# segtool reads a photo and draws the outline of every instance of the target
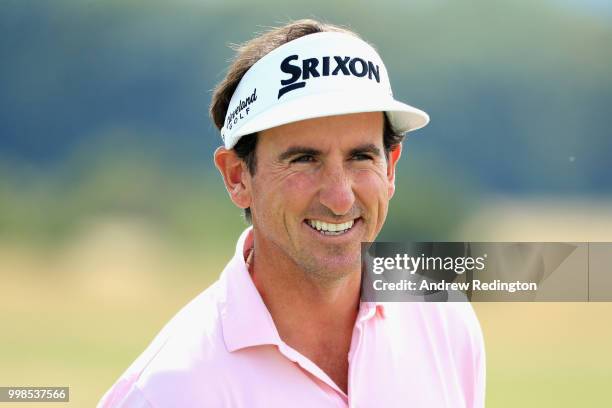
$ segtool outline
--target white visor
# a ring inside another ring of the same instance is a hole
[[[386,68],[376,50],[364,41],[352,35],[338,32],[324,32],[304,36],[280,46],[263,57],[246,72],[232,96],[221,133],[226,148],[231,150],[242,136],[296,121],[320,117],[363,112],[385,111],[394,131],[403,133],[424,127],[429,121],[429,117],[425,112],[394,99]]]

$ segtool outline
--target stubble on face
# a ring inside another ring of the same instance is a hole
[[[256,236],[256,251],[263,250],[270,262],[281,268],[299,269],[305,274],[321,282],[331,282],[360,271],[360,242],[373,240],[381,229],[386,215],[388,202],[386,173],[387,167],[382,141],[382,112],[371,112],[313,119],[281,126],[260,133],[258,144],[258,167],[256,176],[252,179],[253,203],[251,208]],[[349,239],[344,240],[323,236],[308,225],[307,220],[319,220],[335,223],[355,220]],[[360,146],[375,146],[378,155],[369,151],[359,153]],[[279,160],[279,156],[293,148],[296,154]]]

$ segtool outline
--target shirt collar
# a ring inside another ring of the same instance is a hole
[[[360,302],[360,312],[357,318],[357,322],[362,322],[370,319],[375,316],[381,318],[385,318],[386,312],[385,305],[381,302]]]
[[[279,345],[283,343],[268,310],[252,280],[245,262],[245,257],[253,244],[253,237],[252,226],[249,226],[240,236],[236,245],[235,254],[225,268],[220,278],[223,288],[220,306],[220,315],[224,339],[227,350],[231,352],[248,347],[268,344]],[[384,304],[378,302],[361,302],[356,324],[359,324],[376,316],[383,318],[385,314]]]
[[[227,348],[230,352],[247,347],[266,344],[280,344],[280,338],[271,316],[251,278],[246,265],[244,255],[253,244],[252,227],[248,227],[241,235],[237,242],[235,254],[224,270],[220,279],[225,289],[220,310],[224,340]]]

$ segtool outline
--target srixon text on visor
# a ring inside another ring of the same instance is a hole
[[[380,74],[379,65],[374,64],[372,61],[367,61],[361,58],[346,56],[324,56],[320,58],[308,58],[302,60],[301,66],[292,64],[292,62],[299,59],[299,55],[290,55],[283,60],[280,65],[281,71],[291,75],[291,78],[280,80],[282,86],[278,92],[278,99],[288,92],[307,86],[305,81],[312,77],[343,75],[367,78],[371,80],[374,79],[380,84]]]

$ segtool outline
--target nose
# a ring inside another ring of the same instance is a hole
[[[355,197],[353,191],[353,183],[349,173],[341,163],[333,164],[327,163],[322,174],[321,187],[319,195],[319,199],[321,203],[332,211],[336,215],[344,215],[350,212],[355,202]]]

